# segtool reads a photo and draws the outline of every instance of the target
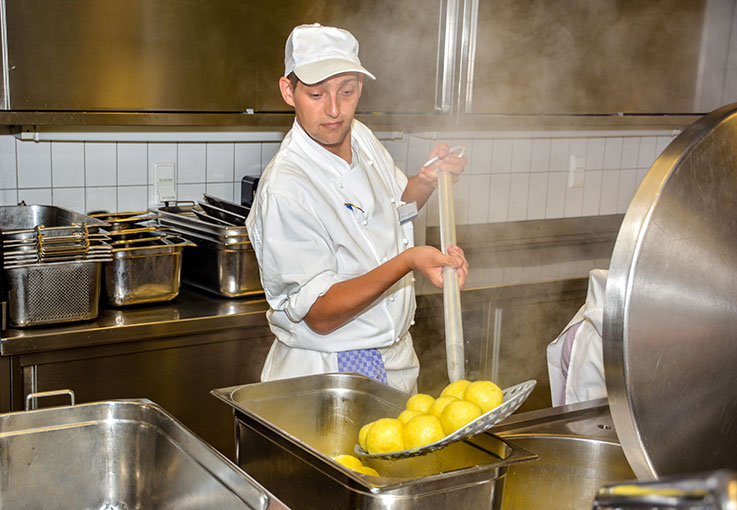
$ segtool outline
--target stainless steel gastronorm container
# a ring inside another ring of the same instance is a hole
[[[195,206],[177,206],[159,208],[154,211],[161,216],[159,223],[170,227],[196,245],[185,249],[182,271],[182,281],[188,284],[214,293],[224,297],[235,298],[262,294],[263,290],[260,281],[258,264],[245,226],[222,226],[200,220],[194,215]]]
[[[148,400],[98,402],[0,415],[0,507],[11,509],[195,509],[212,508],[222,510],[248,509],[257,510],[286,508],[282,503],[217,451],[196,437],[159,406]]]
[[[398,460],[366,459],[364,463],[380,472],[380,477],[367,476],[346,468],[332,460],[336,455],[352,453],[361,425],[382,417],[395,417],[401,412],[409,395],[360,375],[352,374],[323,374],[213,390],[213,394],[233,407],[236,423],[237,460],[240,466],[287,504],[300,509],[349,508],[374,509],[401,509],[498,508],[507,466],[536,457],[525,450],[489,434],[481,434],[423,456]]]
[[[250,242],[226,245],[216,243],[202,236],[181,232],[183,237],[193,242],[195,246],[186,248],[182,276],[185,283],[223,296],[232,298],[263,294],[263,290],[260,281],[258,264]]]
[[[191,242],[163,240],[150,241],[145,245],[135,244],[113,248],[113,261],[105,263],[104,282],[106,303],[116,306],[125,306],[138,304],[170,301],[179,294],[183,251],[186,246],[195,246]]]

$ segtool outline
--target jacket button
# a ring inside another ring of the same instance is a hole
[[[412,277],[411,280],[413,283],[417,280],[416,279],[415,277]]]
[[[411,320],[410,325],[415,325],[415,320]]]
[[[409,242],[408,239],[404,238],[403,241],[404,245],[408,245]]]
[[[390,200],[390,201],[393,205],[396,201],[395,198],[392,197]]]
[[[395,297],[394,296],[390,296],[390,298],[389,298],[391,302],[394,302],[395,301]]]
[[[364,226],[367,226],[368,225],[368,221],[366,220],[365,220],[362,222]]]

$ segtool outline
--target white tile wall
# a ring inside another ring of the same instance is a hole
[[[115,143],[101,142],[84,142],[84,153],[85,187],[94,187],[109,186],[113,187],[117,185],[117,148]]]
[[[117,177],[119,186],[145,186],[148,182],[148,172],[147,168],[148,154],[148,146],[144,143],[117,143]]]
[[[406,135],[400,139],[387,139],[383,142],[397,164],[411,176],[417,172],[438,140],[466,146],[469,166],[454,188],[456,224],[472,224],[624,213],[637,188],[657,156],[673,139],[672,134],[659,131],[627,132],[582,131],[565,133],[551,132],[520,133],[488,132],[462,136],[432,139],[420,133]],[[50,203],[80,211],[104,209],[119,211],[142,210],[159,203],[154,186],[154,163],[174,162],[178,199],[200,201],[204,192],[235,201],[240,201],[240,181],[244,175],[259,175],[278,149],[279,142],[185,142],[177,140],[175,134],[170,141],[112,142],[88,141],[21,141],[9,134],[0,137],[0,205],[14,204],[21,200],[31,203]],[[571,155],[585,159],[584,187],[568,187],[568,169]],[[433,196],[416,222],[418,237],[425,226],[437,226],[437,198]]]
[[[526,138],[523,133],[500,133],[476,134],[470,143],[465,139],[446,140],[450,145],[465,142],[472,148],[467,152],[470,162],[467,172],[462,176],[457,187],[468,183],[468,201],[456,198],[456,224],[463,224],[461,218],[472,224],[613,214],[625,212],[640,183],[656,158],[675,136],[661,131],[627,133],[594,131],[590,132],[551,133],[546,137],[537,132]],[[409,135],[409,167],[421,165],[436,140],[429,140],[417,135]],[[568,183],[569,162],[572,156],[584,159],[584,185],[572,188]],[[437,209],[431,201],[424,212],[428,226],[438,226]]]
[[[52,183],[53,188],[85,187],[85,148],[84,144],[76,143],[52,142],[51,147]]]

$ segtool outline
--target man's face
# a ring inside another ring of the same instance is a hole
[[[352,72],[336,75],[314,85],[307,85],[301,82],[293,89],[286,78],[281,87],[284,100],[289,104],[294,107],[297,120],[303,129],[317,142],[331,152],[338,153],[343,148],[350,130],[355,111],[361,94],[363,76]]]

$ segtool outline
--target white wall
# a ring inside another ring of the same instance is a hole
[[[675,133],[660,131],[576,131],[560,133],[552,131],[528,133],[491,132],[454,135],[411,133],[399,139],[387,138],[384,142],[400,167],[412,174],[425,162],[432,146],[439,140],[466,145],[469,166],[454,189],[457,225],[625,213],[637,187],[657,156],[673,138]],[[124,211],[143,210],[159,203],[154,191],[153,164],[171,160],[175,165],[178,199],[200,201],[204,192],[235,201],[240,201],[240,180],[245,175],[258,175],[278,149],[278,143],[273,141],[233,142],[181,142],[174,133],[167,141],[146,141],[144,133],[139,142],[107,141],[26,141],[7,134],[0,137],[0,205],[12,205],[20,202],[56,205],[82,212],[95,210]],[[584,182],[581,188],[571,188],[567,185],[570,156],[585,158]],[[433,198],[420,219],[420,224],[437,225],[437,200]],[[273,140],[273,134],[265,134],[263,140]]]

